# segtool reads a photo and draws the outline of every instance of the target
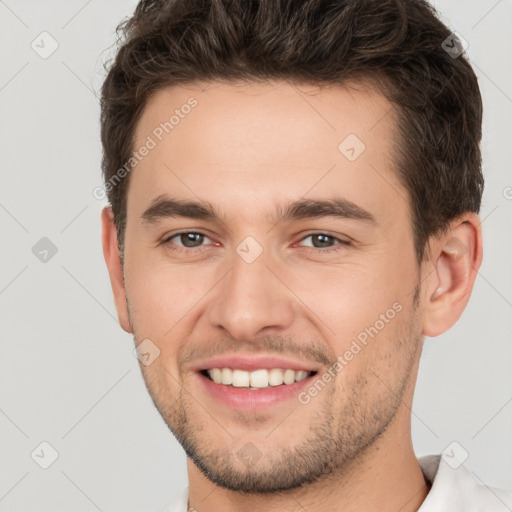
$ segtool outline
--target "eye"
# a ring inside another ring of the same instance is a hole
[[[170,250],[179,251],[193,250],[194,249],[200,250],[210,243],[214,243],[210,238],[201,232],[189,231],[183,231],[185,232],[175,233],[164,239],[161,243],[167,246]],[[318,249],[322,252],[336,251],[346,246],[350,245],[350,241],[346,241],[325,233],[312,233],[302,238],[295,246],[301,246],[310,247],[314,249]],[[305,242],[309,240],[309,243]]]
[[[337,250],[342,247],[350,244],[350,242],[342,240],[326,233],[314,233],[302,238],[299,244],[309,239],[310,239],[310,243],[304,245],[306,246],[318,249],[326,249]],[[328,252],[327,250],[322,252]]]
[[[166,238],[162,243],[165,244],[174,245],[178,247],[182,247],[186,249],[191,249],[202,246],[205,240],[212,242],[210,238],[203,234],[198,232],[188,231],[174,234]]]

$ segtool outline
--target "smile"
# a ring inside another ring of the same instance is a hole
[[[195,373],[199,380],[200,386],[215,403],[226,407],[231,410],[256,412],[266,410],[272,406],[283,405],[288,401],[297,402],[300,393],[309,387],[318,371],[311,371],[273,368],[269,369],[258,369],[249,371],[224,367],[225,368],[213,368],[201,370]]]
[[[241,369],[223,368],[212,368],[207,370],[203,370],[203,374],[209,378],[215,383],[238,388],[244,388],[253,390],[267,388],[273,386],[290,385],[296,382],[299,382],[311,376],[314,372],[302,370],[284,369],[277,368],[269,369],[257,369],[253,371],[246,371]]]

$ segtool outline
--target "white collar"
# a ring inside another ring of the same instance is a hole
[[[462,465],[455,469],[442,459],[442,455],[429,455],[418,459],[425,478],[432,486],[430,491],[418,512],[512,512],[512,494],[499,489],[492,488],[483,483],[478,482],[476,477],[472,474]]]

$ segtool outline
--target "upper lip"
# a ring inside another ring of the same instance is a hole
[[[199,371],[215,368],[224,368],[239,369],[247,371],[251,371],[259,369],[269,369],[278,368],[285,369],[302,370],[310,372],[315,372],[319,369],[318,365],[310,363],[290,360],[274,356],[262,355],[242,355],[233,355],[219,356],[202,362],[194,366],[192,370]]]

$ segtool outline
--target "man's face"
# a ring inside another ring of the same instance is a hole
[[[153,95],[137,126],[134,149],[150,146],[147,156],[133,169],[128,190],[124,274],[130,321],[137,344],[148,338],[161,352],[150,365],[140,364],[146,384],[157,409],[197,466],[217,485],[250,492],[266,492],[295,487],[345,467],[381,443],[407,432],[409,419],[407,404],[411,399],[421,344],[421,298],[417,303],[420,277],[414,249],[408,195],[398,181],[392,156],[395,131],[390,104],[376,91],[367,89],[300,87],[280,82],[255,85],[210,84],[204,91],[198,85],[168,88]],[[209,204],[217,216],[195,215],[198,209],[154,206],[163,200]],[[230,370],[234,370],[235,386],[211,381],[206,372],[229,383]],[[167,134],[160,126],[178,111]],[[304,202],[299,208],[288,209],[294,202]]]

